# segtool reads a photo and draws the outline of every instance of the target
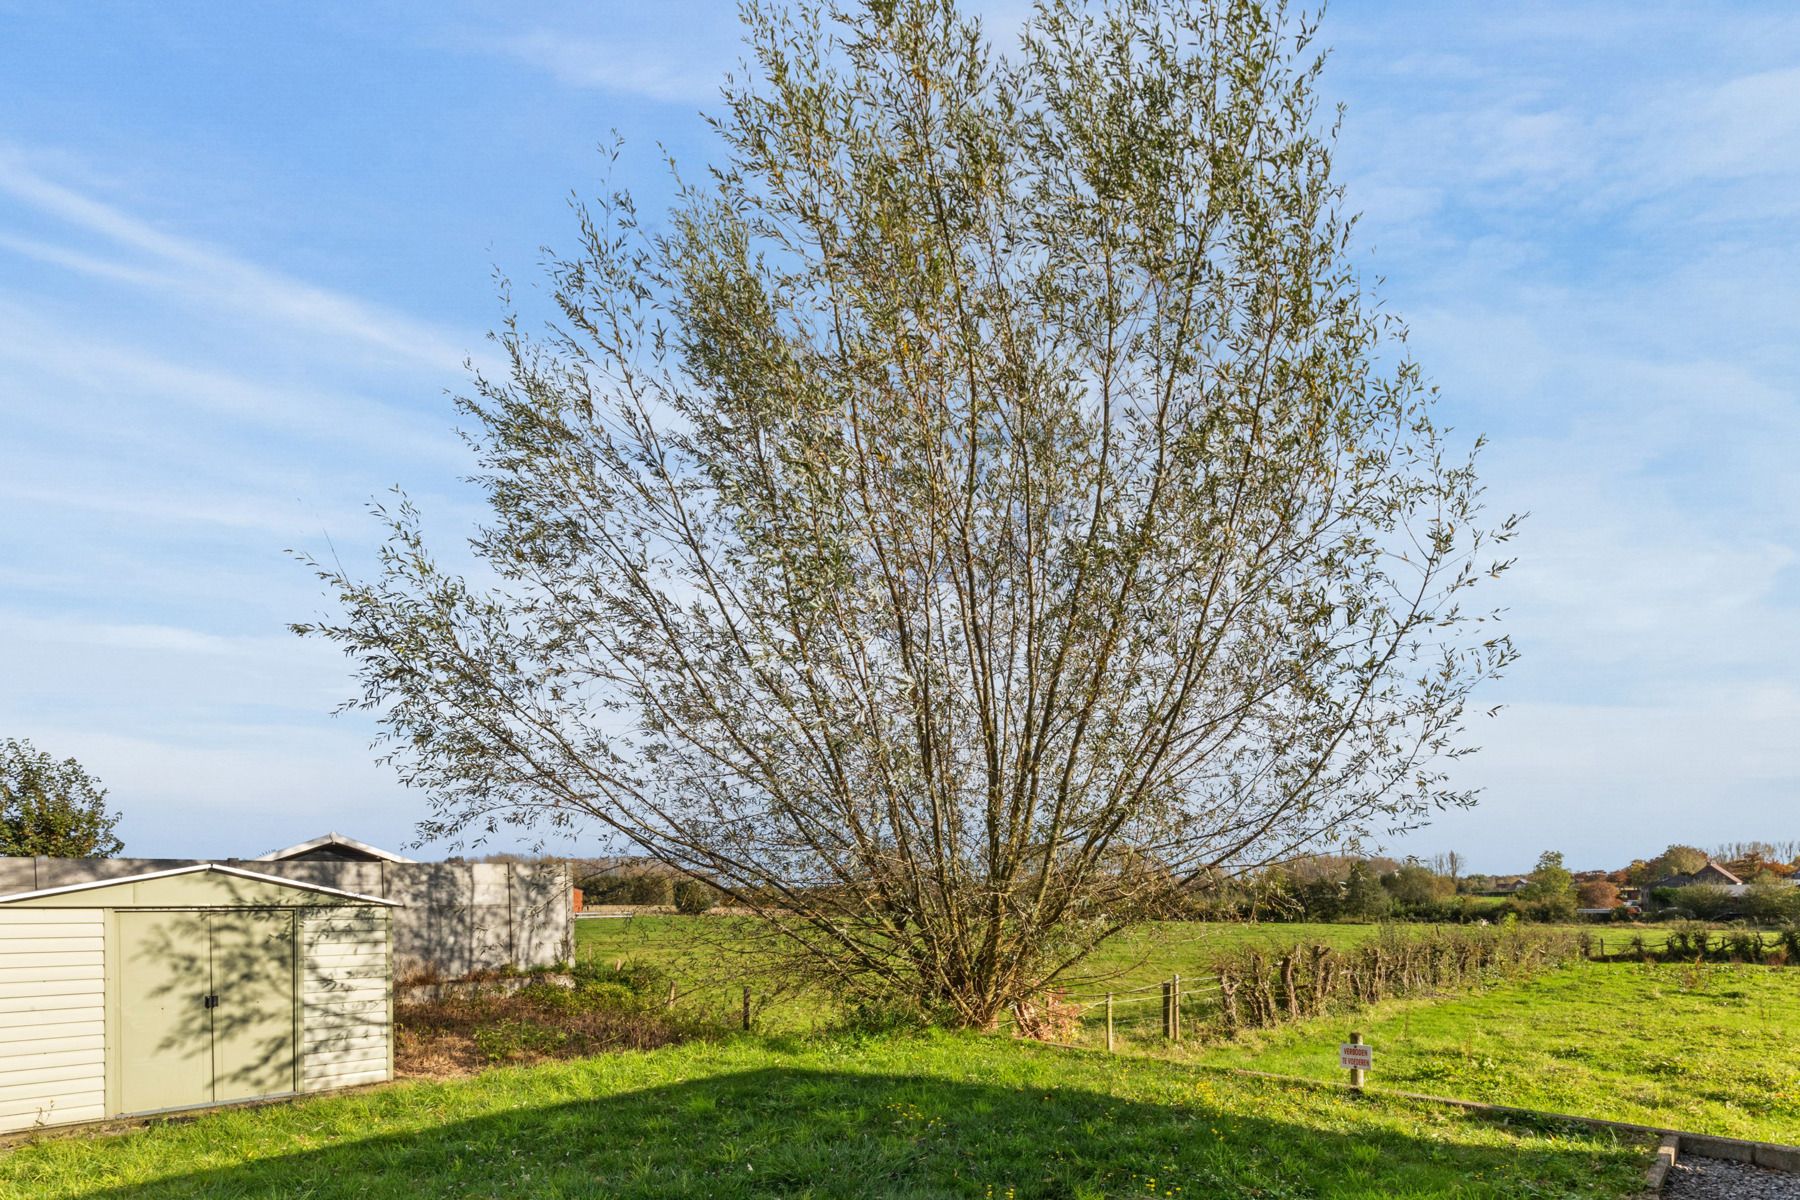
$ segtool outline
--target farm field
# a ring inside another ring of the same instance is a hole
[[[830,1020],[833,1009],[827,998],[815,992],[783,986],[779,975],[758,959],[737,918],[648,915],[617,918],[593,918],[576,921],[577,959],[651,964],[667,972],[694,1004],[735,1011],[744,984],[755,991],[759,1028],[780,1031],[808,1031]],[[1378,934],[1383,926],[1372,924],[1161,922],[1119,935],[1063,983],[1066,991],[1076,999],[1096,1001],[1105,993],[1152,988],[1175,973],[1200,982],[1218,955],[1250,943],[1278,952],[1300,944],[1320,943],[1344,950]],[[1603,940],[1608,951],[1623,952],[1633,935],[1641,936],[1651,949],[1661,948],[1668,931],[1664,926],[1568,926]],[[1156,1003],[1122,998],[1118,1011],[1121,1032],[1128,1037],[1154,1033]],[[1194,1000],[1203,1007],[1204,999],[1197,990]]]
[[[1387,1002],[1353,1019],[1380,1055],[1372,1084],[1391,1088],[1777,1141],[1800,1142],[1800,1058],[1788,1036],[1800,1023],[1800,969],[1617,962],[1578,965],[1531,981],[1500,984],[1472,995]],[[1117,1043],[1121,1051],[1323,1079],[1339,1079],[1334,1048],[1353,1020],[1346,1014],[1222,1043],[1209,1025],[1217,1006],[1204,978],[1215,955],[1249,941],[1277,951],[1314,940],[1345,948],[1379,931],[1374,925],[1236,925],[1181,923],[1136,932],[1098,955],[1087,983],[1071,981],[1069,995],[1088,1004],[1073,1039],[1092,1049],[1104,1044],[1102,993],[1117,992]],[[723,976],[744,966],[699,946],[694,923],[721,919],[668,917],[583,922],[579,928],[589,952],[656,963],[683,979]],[[793,1031],[826,1025],[833,1011],[823,996],[788,992],[757,1013],[758,1029]],[[1174,1050],[1161,1040],[1158,982],[1177,971],[1194,984],[1183,1005],[1186,1040]],[[1665,931],[1651,927],[1596,932],[1621,948],[1634,933],[1656,947]],[[729,1007],[732,989],[720,986],[717,1004]]]
[[[1230,1076],[1170,1062],[1081,1055],[994,1038],[940,1035],[850,1042],[751,1038],[488,1073],[451,1082],[395,1084],[364,1093],[212,1115],[114,1136],[52,1138],[0,1157],[0,1198],[189,1197],[429,1198],[457,1196],[982,1197],[1216,1196],[1377,1198],[1624,1197],[1640,1184],[1649,1146],[1583,1131],[1496,1123],[1446,1108]]]
[[[1455,998],[1385,1002],[1352,1020],[1377,1052],[1372,1086],[1790,1143],[1800,1142],[1800,1056],[1792,1037],[1800,1023],[1800,970],[1775,966],[1582,964],[1532,980]],[[1322,1079],[1341,1079],[1334,1050],[1353,1018],[1338,1015],[1195,1050],[1198,1061]]]
[[[768,1031],[803,1031],[828,1023],[834,1011],[828,998],[816,992],[781,986],[780,976],[761,960],[738,918],[649,915],[618,918],[593,918],[576,921],[576,959],[649,964],[667,972],[693,1004],[735,1011],[746,983],[755,991],[759,1028]],[[1348,948],[1377,933],[1381,926],[1345,924],[1256,924],[1165,922],[1124,933],[1106,945],[1065,982],[1068,991],[1082,995],[1152,986],[1174,973],[1198,978],[1218,954],[1247,943],[1290,946],[1297,940]]]

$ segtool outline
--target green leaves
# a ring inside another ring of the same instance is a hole
[[[1465,749],[1464,698],[1512,659],[1512,646],[1461,608],[1512,526],[1485,529],[1473,467],[1432,424],[1433,399],[1350,262],[1308,30],[1277,8],[1180,0],[1045,1],[1012,54],[1001,54],[951,0],[905,0],[851,10],[809,1],[746,11],[753,73],[725,90],[722,161],[652,233],[617,193],[579,210],[580,246],[551,266],[551,321],[535,338],[511,317],[498,338],[512,369],[462,400],[493,518],[472,541],[480,584],[439,569],[403,508],[379,582],[324,575],[347,612],[343,623],[309,628],[351,651],[403,774],[433,797],[432,836],[478,835],[495,825],[586,822],[724,886],[793,941],[835,986],[897,992],[978,1025],[1195,881],[1314,845],[1414,825],[1473,796],[1450,785],[1441,762]]]
[[[72,757],[59,761],[21,738],[0,740],[0,855],[27,857],[112,857],[124,848],[114,829],[120,816],[106,812],[105,791]]]

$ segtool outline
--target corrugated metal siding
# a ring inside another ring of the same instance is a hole
[[[103,911],[96,909],[37,910],[0,908],[0,1133],[105,1117],[105,988]]]
[[[347,907],[302,914],[302,1009],[301,1090],[308,1091],[386,1080],[389,1076],[389,941],[387,912],[378,909]]]

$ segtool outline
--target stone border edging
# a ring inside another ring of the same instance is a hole
[[[1658,1193],[1662,1191],[1668,1175],[1678,1159],[1681,1146],[1681,1137],[1676,1134],[1667,1134],[1661,1140],[1657,1148],[1655,1159],[1646,1173],[1646,1190],[1652,1193]]]

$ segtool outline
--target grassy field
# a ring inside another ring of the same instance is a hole
[[[1378,1054],[1371,1084],[1382,1087],[1688,1129],[1692,1131],[1800,1143],[1800,1054],[1793,1039],[1800,1026],[1800,969],[1727,965],[1690,965],[1584,964],[1530,981],[1462,997],[1385,1003],[1354,1020]],[[1201,1061],[1313,1078],[1340,1078],[1335,1049],[1351,1022],[1339,1016],[1194,1050]]]
[[[1354,1019],[1381,1055],[1375,1083],[1386,1087],[1727,1134],[1800,1143],[1800,1057],[1788,1039],[1800,1025],[1800,969],[1607,963],[1583,965],[1529,982],[1503,984],[1474,995],[1386,1003]],[[1207,1038],[1214,1002],[1205,982],[1207,966],[1220,951],[1251,941],[1278,950],[1317,940],[1345,948],[1378,930],[1368,925],[1231,925],[1177,924],[1141,931],[1107,948],[1089,969],[1091,979],[1070,984],[1073,998],[1092,1001],[1106,991],[1117,992],[1116,1026],[1120,1051],[1168,1056],[1172,1049],[1161,1040],[1159,992],[1129,990],[1156,983],[1178,970],[1195,988],[1183,1006],[1189,1037],[1174,1054],[1210,1063],[1336,1080],[1335,1046],[1351,1025],[1345,1015],[1227,1043]],[[583,922],[580,930],[587,952],[658,963],[677,975],[730,971],[731,959],[696,949],[697,928],[692,917]],[[831,1014],[822,997],[784,994],[758,1017],[758,1028],[791,1029],[824,1025]],[[1103,1009],[1095,1003],[1073,1039],[1091,1048],[1103,1044]],[[1633,932],[1660,939],[1660,929],[1595,931],[1622,948]],[[719,987],[719,1006],[731,1002],[731,989]]]
[[[1205,975],[1209,963],[1221,952],[1249,943],[1279,950],[1298,944],[1324,943],[1342,950],[1379,933],[1380,924],[1159,922],[1120,934],[1066,981],[1071,990],[1082,993],[1124,989],[1165,979],[1174,972],[1192,976]],[[733,953],[749,944],[733,930],[741,927],[735,918],[648,915],[576,921],[576,957],[652,962],[680,976],[715,974],[735,979],[756,976],[756,968]],[[1624,953],[1633,935],[1641,936],[1651,949],[1662,948],[1669,926],[1601,924],[1557,927],[1585,932],[1602,941],[1609,952]]]
[[[206,1116],[116,1136],[53,1138],[0,1157],[0,1197],[40,1200],[75,1198],[424,1197],[918,1197],[1035,1198],[1224,1196],[1370,1198],[1624,1197],[1640,1183],[1648,1146],[1569,1129],[1498,1124],[1444,1108],[1240,1078],[1167,1062],[1109,1059],[987,1037],[946,1035],[853,1042],[750,1039],[493,1072],[452,1082],[399,1084],[360,1094]]]
[[[645,916],[586,919],[576,922],[577,959],[650,964],[668,972],[691,1004],[736,1012],[744,985],[753,986],[760,1029],[782,1032],[808,1031],[828,1024],[834,1012],[826,997],[810,990],[793,988],[758,960],[741,923],[732,917]],[[1126,1038],[1152,1038],[1159,1029],[1156,998],[1147,991],[1134,996],[1133,989],[1151,989],[1177,972],[1195,986],[1195,1002],[1204,1007],[1202,992],[1213,961],[1222,953],[1249,943],[1277,953],[1299,944],[1323,943],[1343,950],[1379,933],[1381,926],[1370,924],[1271,924],[1167,922],[1142,927],[1114,938],[1063,983],[1069,996],[1097,1002],[1107,991],[1119,993],[1118,1028]],[[1652,947],[1660,947],[1665,931],[1656,927],[1584,927],[1580,928],[1606,940],[1607,948],[1623,950],[1632,933],[1641,934]]]
[[[734,1012],[741,1003],[741,987],[753,987],[760,1030],[799,1033],[827,1025],[834,1011],[827,998],[815,991],[793,988],[759,961],[742,924],[730,917],[650,916],[584,919],[576,923],[576,958],[611,963],[647,963],[668,972],[689,1003]],[[1084,997],[1153,986],[1177,972],[1193,980],[1205,976],[1215,956],[1244,943],[1291,946],[1297,941],[1349,947],[1378,932],[1379,925],[1297,924],[1270,925],[1169,922],[1148,926],[1116,937],[1064,982],[1070,994]],[[1140,1004],[1130,1014],[1154,1007]]]

